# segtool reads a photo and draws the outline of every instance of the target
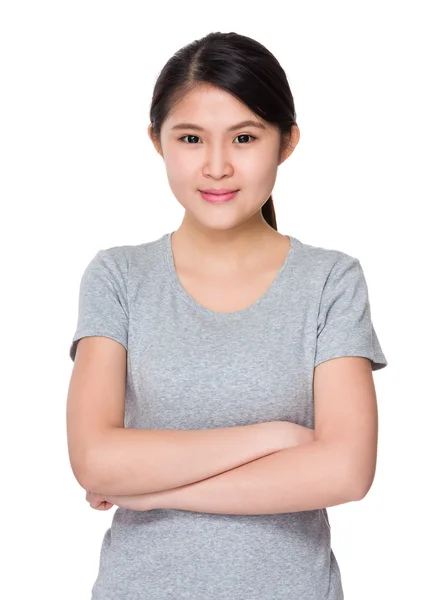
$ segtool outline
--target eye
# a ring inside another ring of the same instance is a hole
[[[185,138],[192,138],[199,139],[201,138],[197,138],[199,137],[194,135],[189,134],[184,136],[183,136],[179,138],[179,140],[183,140]]]
[[[254,140],[258,139],[257,138],[248,134],[241,134],[235,139],[240,138],[252,138]]]
[[[235,138],[235,139],[240,138],[252,138],[252,140],[256,140],[257,138],[251,135],[247,134],[240,134],[240,135]],[[182,140],[184,140],[186,138],[190,138],[201,139],[197,136],[189,134],[188,134],[177,139]],[[195,145],[193,142],[192,144],[189,142],[184,142],[190,145]],[[241,145],[247,145],[242,143]],[[241,143],[237,144],[240,145],[240,144]]]

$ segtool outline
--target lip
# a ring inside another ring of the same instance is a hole
[[[220,203],[225,202],[231,200],[235,197],[239,190],[231,190],[227,193],[222,193],[223,190],[218,190],[219,193],[210,193],[206,191],[199,190],[202,197],[206,200],[212,203]]]
[[[233,193],[239,190],[230,189],[226,189],[222,188],[218,189],[212,189],[204,189],[199,191],[206,193],[207,194],[214,194],[216,195]]]

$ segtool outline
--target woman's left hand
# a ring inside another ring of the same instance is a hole
[[[86,499],[90,502],[90,507],[100,510],[107,510],[115,505],[121,508],[139,511],[144,511],[151,510],[155,508],[161,508],[160,501],[160,492],[146,494],[130,495],[106,495],[93,493],[87,491],[87,495]]]
[[[107,500],[104,495],[99,494],[86,490],[86,499],[90,504],[91,507],[98,510],[108,510],[113,507],[113,503]]]

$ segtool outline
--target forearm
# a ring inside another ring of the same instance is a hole
[[[106,432],[97,443],[95,452],[91,452],[84,487],[94,492],[117,495],[129,495],[150,493],[172,489],[201,481],[282,449],[293,445],[290,441],[291,437],[286,426],[295,424],[283,422],[268,422],[244,426],[199,430],[149,430],[125,428],[117,428]]]
[[[354,487],[343,447],[316,441],[283,450],[199,482],[162,492],[153,496],[148,495],[135,498],[134,510],[149,510],[155,508],[164,508],[199,512],[223,514],[271,514],[303,511],[324,508],[341,504],[359,499],[353,491]],[[107,499],[119,505],[119,497]]]

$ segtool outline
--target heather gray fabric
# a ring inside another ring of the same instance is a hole
[[[152,242],[99,250],[86,268],[80,283],[78,322],[69,355],[74,360],[78,340],[85,336],[108,336],[127,348],[127,369],[125,427],[149,429],[201,429],[236,426],[277,420],[291,421],[314,429],[313,390],[313,368],[324,361],[340,356],[362,356],[370,359],[373,371],[388,365],[372,324],[367,285],[359,260],[341,251],[310,246],[289,235],[291,248],[279,273],[268,291],[249,308],[231,313],[217,313],[200,305],[184,290],[175,271],[171,245],[171,232]],[[135,511],[117,508],[102,541],[98,576],[92,588],[92,600],[344,600],[339,565],[331,548],[330,526],[326,509],[271,515],[225,515],[176,510]]]

